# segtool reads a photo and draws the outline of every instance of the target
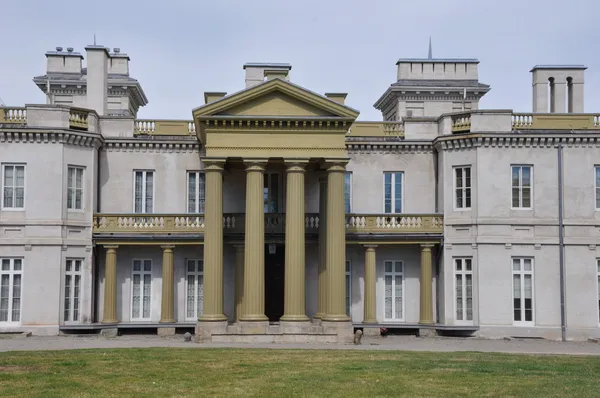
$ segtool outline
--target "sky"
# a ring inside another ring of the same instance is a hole
[[[286,62],[292,65],[290,81],[316,92],[348,92],[346,104],[360,111],[359,120],[381,120],[381,114],[372,105],[396,79],[396,61],[400,58],[427,57],[429,37],[433,38],[433,58],[467,57],[479,59],[479,80],[492,87],[479,104],[481,108],[506,109],[523,112],[531,111],[531,67],[537,64],[582,64],[587,66],[585,81],[585,112],[600,112],[600,29],[598,25],[600,1],[596,0],[369,0],[215,0],[122,1],[22,0],[3,2],[1,8],[0,97],[6,105],[16,106],[45,102],[45,97],[32,81],[33,76],[45,74],[46,60],[44,53],[58,46],[71,47],[83,53],[86,45],[93,43],[95,33],[97,43],[111,48],[118,47],[130,56],[130,75],[139,80],[150,102],[138,112],[138,118],[167,119],[192,119],[192,109],[203,104],[204,91],[236,92],[244,88],[244,62]]]

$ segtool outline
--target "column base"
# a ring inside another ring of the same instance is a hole
[[[269,326],[268,320],[263,321],[241,320],[238,322],[239,328],[239,334],[266,334]]]
[[[331,314],[326,314],[321,318],[323,322],[350,322],[350,318],[348,315],[344,314],[337,314],[339,315]]]
[[[101,321],[101,324],[115,324],[119,323],[119,321],[115,319],[106,319]]]
[[[314,315],[313,316],[314,321],[316,319],[322,319],[324,315],[323,313],[318,313]]]
[[[161,327],[157,328],[157,335],[160,336],[171,336],[175,335],[176,332],[175,327]]]
[[[294,315],[288,316],[284,315],[280,318],[280,322],[305,322],[309,321],[309,318],[305,315]]]
[[[172,323],[170,324],[176,323],[176,320],[174,319],[163,319],[159,320],[159,323]]]
[[[323,328],[323,332],[327,334],[336,334],[337,336],[338,343],[353,343],[354,337],[354,329],[351,321],[330,321],[322,320],[321,324]]]
[[[305,334],[309,333],[313,325],[308,319],[305,321],[290,321],[280,320],[280,329],[281,333],[288,334]]]
[[[217,334],[225,334],[227,329],[227,320],[222,321],[198,321],[195,330],[195,341],[199,343],[204,342],[208,342],[212,341],[212,335]]]
[[[244,315],[239,318],[239,322],[268,322],[268,317],[267,317],[263,314],[256,314],[252,315]]]
[[[223,314],[209,314],[205,315],[201,315],[198,320],[200,322],[219,322],[226,321],[229,319]]]

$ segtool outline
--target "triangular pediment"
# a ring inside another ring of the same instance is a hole
[[[194,119],[215,116],[240,116],[249,117],[253,116],[262,117],[268,116],[281,117],[326,117],[350,119],[355,119],[358,115],[358,111],[284,80],[278,79],[273,79],[239,92],[232,94],[212,103],[197,108],[193,111]]]

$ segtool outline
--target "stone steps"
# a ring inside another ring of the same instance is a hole
[[[268,333],[266,334],[213,334],[211,337],[211,342],[220,343],[253,343],[257,344],[274,343],[337,343],[339,342],[337,334],[325,334],[321,333],[317,334],[304,333],[292,334],[275,333],[275,334]]]

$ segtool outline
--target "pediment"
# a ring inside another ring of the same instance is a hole
[[[277,90],[275,90],[261,96],[220,112],[216,115],[224,116],[228,115],[237,116],[286,116],[291,117],[298,116],[302,117],[313,116],[326,116],[333,117],[338,116],[331,112],[320,107],[314,105]]]

